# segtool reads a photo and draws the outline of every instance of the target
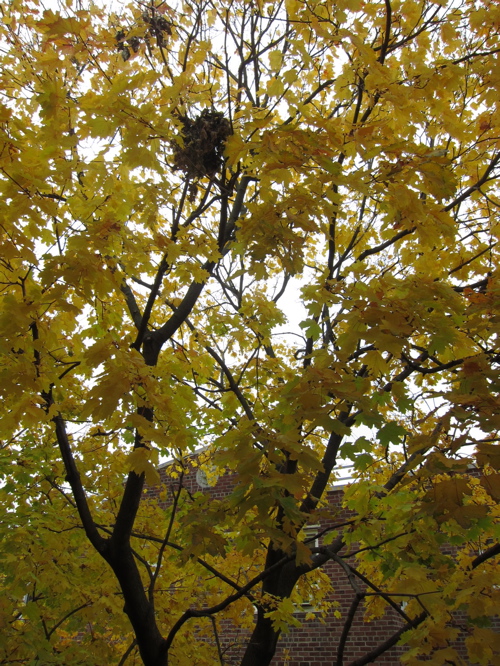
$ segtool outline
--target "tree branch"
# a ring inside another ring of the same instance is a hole
[[[317,473],[306,498],[302,503],[300,510],[305,513],[311,513],[316,507],[327,486],[332,471],[335,465],[338,452],[344,436],[331,432],[322,460],[323,469]],[[347,411],[340,415],[339,420],[345,427],[351,427],[354,423],[354,417],[350,416]]]
[[[124,666],[125,663],[132,651],[137,645],[137,641],[134,639],[129,646],[119,661],[117,666]]]
[[[359,605],[364,598],[364,594],[360,594],[356,593],[354,597],[345,620],[341,635],[339,639],[337,654],[337,659],[334,666],[343,666],[343,657],[345,648],[355,615],[359,606]]]
[[[221,602],[211,607],[200,610],[192,609],[188,609],[175,623],[165,641],[165,650],[168,652],[177,633],[182,626],[190,619],[196,617],[208,617],[223,610],[235,601],[248,594],[250,590],[288,562],[295,560],[295,555],[281,558],[271,566],[267,568],[245,585],[236,593],[227,597]]]
[[[103,554],[107,546],[107,542],[99,533],[92,517],[85,492],[80,477],[72,452],[63,417],[58,413],[52,420],[55,425],[56,435],[61,455],[66,471],[66,479],[70,485],[72,490],[79,516],[88,539],[99,553]],[[44,395],[45,398],[49,405],[53,405],[52,396]]]
[[[167,546],[170,537],[174,522],[179,500],[183,486],[184,470],[182,470],[178,483],[177,492],[175,493],[171,507],[171,513],[165,537],[162,544],[161,544],[157,559],[155,570],[152,576],[148,591],[150,603],[154,606],[154,588],[160,572],[164,550]]]
[[[92,602],[87,602],[68,612],[61,620],[57,622],[51,630],[46,632],[47,639],[49,639],[56,629],[64,623],[67,619],[81,610],[92,605]]]
[[[120,291],[124,294],[129,312],[136,327],[138,331],[141,329],[142,321],[143,318],[136,300],[134,295],[132,291],[128,285],[125,278],[120,286]]]
[[[165,255],[162,259],[155,278],[153,286],[149,295],[139,327],[136,339],[132,346],[134,348],[139,351],[144,340],[147,330],[149,321],[154,303],[160,290],[163,278],[168,268],[168,264]]]
[[[492,557],[497,556],[495,555],[500,555],[500,543],[496,543],[475,558],[471,564],[471,569],[477,568],[481,564]]]
[[[206,280],[201,282],[193,282],[188,289],[183,299],[171,316],[158,330],[148,336],[154,349],[159,351],[162,345],[173,336],[178,329],[185,321],[191,312],[206,284]],[[237,189],[235,200],[232,207],[231,213],[225,225],[225,235],[223,241],[223,245],[219,248],[223,257],[229,250],[228,243],[232,237],[238,219],[241,213],[247,188],[253,178],[245,175],[241,180]],[[216,264],[216,261],[208,261],[203,264],[202,269],[211,275]]]
[[[419,615],[409,622],[408,622],[388,639],[379,646],[362,657],[351,662],[348,666],[363,666],[366,664],[372,663],[377,657],[384,653],[398,642],[403,634],[407,631],[416,627],[424,621],[428,615],[428,613],[424,611]]]
[[[375,254],[383,250],[392,245],[399,240],[412,233],[416,230],[416,227],[412,227],[411,229],[404,230],[400,232],[394,236],[390,239],[382,243],[375,247],[367,249],[356,258],[356,262],[364,260],[368,256]]]
[[[382,43],[380,55],[378,59],[381,64],[384,64],[385,59],[390,39],[390,35],[392,16],[392,9],[391,5],[390,0],[385,0],[386,10],[386,23],[383,43]]]
[[[490,243],[487,247],[475,254],[473,257],[463,261],[458,265],[454,268],[449,271],[447,275],[451,275],[474,261],[484,254],[489,251],[496,246],[496,242]]]
[[[404,477],[412,469],[418,458],[434,446],[437,438],[443,426],[442,422],[440,420],[436,425],[429,437],[429,443],[412,453],[409,457],[390,478],[384,485],[385,491],[390,492]],[[381,497],[385,494],[381,492],[377,494]]]
[[[493,157],[485,171],[479,180],[473,185],[468,188],[452,202],[443,208],[443,211],[447,212],[451,210],[462,202],[481,187],[485,183],[490,179],[489,176],[500,160],[500,153]]]

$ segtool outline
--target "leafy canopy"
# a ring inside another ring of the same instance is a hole
[[[0,41],[0,354],[1,436],[0,662],[42,664],[131,663],[138,652],[145,665],[218,663],[226,619],[253,632],[241,657],[242,666],[270,663],[281,631],[298,622],[293,610],[313,595],[318,612],[331,608],[325,565],[335,560],[353,583],[356,611],[376,622],[389,603],[400,612],[408,663],[462,663],[455,648],[454,611],[463,612],[469,663],[491,664],[498,641],[488,623],[498,605],[498,505],[500,485],[498,213],[500,4],[495,0],[284,0],[198,0],[121,4],[66,2],[48,9],[36,0],[3,2]],[[201,463],[212,473],[235,475],[234,490],[220,500],[185,488],[186,466]],[[352,517],[347,526],[324,500],[329,485],[344,464],[353,465],[353,479],[344,496]],[[169,489],[161,489],[162,507],[143,490],[158,487],[158,462],[175,459]],[[338,664],[342,664],[352,617],[339,617]],[[319,546],[305,536],[304,525],[328,524]],[[366,583],[374,594],[360,605]]]

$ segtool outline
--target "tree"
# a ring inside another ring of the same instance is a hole
[[[214,637],[223,616],[252,629],[240,666],[269,665],[282,630],[293,623],[293,606],[307,595],[305,575],[316,576],[329,560],[339,561],[357,591],[353,610],[376,619],[388,603],[400,610],[409,647],[406,663],[461,663],[452,645],[454,611],[467,613],[469,661],[488,665],[498,641],[487,622],[498,606],[500,464],[498,222],[500,5],[494,0],[330,0],[137,2],[120,8],[69,0],[55,10],[29,0],[10,0],[2,5],[1,50],[1,384],[1,663],[50,664],[131,663],[137,650],[145,666],[222,663]],[[302,529],[329,513],[322,499],[339,465],[348,461],[355,471],[345,500],[355,516],[348,526],[334,525],[319,547],[311,547]],[[211,466],[236,474],[236,489],[223,501],[188,493],[182,484],[187,455],[202,448]],[[158,482],[157,463],[173,457],[179,475],[166,512],[144,498],[144,487]],[[286,319],[292,308],[301,320],[299,329]],[[364,584],[375,592],[363,607]]]

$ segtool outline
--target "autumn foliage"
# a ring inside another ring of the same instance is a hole
[[[238,663],[243,666],[269,665],[282,631],[296,623],[295,610],[311,593],[323,613],[324,564],[336,561],[353,584],[357,612],[375,623],[389,604],[401,614],[406,664],[464,664],[454,646],[459,612],[470,664],[498,664],[499,641],[491,625],[499,600],[500,400],[500,282],[498,276],[500,141],[499,0],[262,0],[94,3],[6,0],[0,9],[0,441],[0,664],[123,664],[211,666],[224,662],[224,620],[249,628],[249,639]],[[201,449],[207,472],[234,474],[237,484],[228,498],[210,501],[183,488],[185,461]],[[353,465],[345,502],[355,517],[342,525],[322,499],[341,466]],[[173,459],[173,484],[162,490],[168,511],[145,499],[144,486],[158,484],[157,465]],[[304,528],[326,520],[331,526],[318,546],[306,538]],[[337,619],[348,635],[349,616]],[[346,664],[339,642],[337,665]],[[373,593],[362,599],[367,580]]]

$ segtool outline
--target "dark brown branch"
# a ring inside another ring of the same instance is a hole
[[[361,108],[364,90],[364,78],[360,78],[357,84],[357,97],[356,104],[353,116],[352,123],[353,127],[357,123]]]
[[[196,561],[208,571],[216,577],[237,591],[241,591],[241,587],[236,583],[227,577],[201,558],[196,558]],[[131,537],[147,540],[156,543],[161,544],[165,543],[164,539],[157,537],[146,535],[136,532],[132,532]],[[185,549],[183,547],[171,542],[167,542],[165,546],[181,552]],[[111,530],[102,526],[98,526],[105,532],[111,533]]]
[[[128,285],[124,279],[120,287],[120,291],[124,294],[129,312],[136,327],[138,331],[140,330],[143,318],[136,300],[134,295],[132,291]]]
[[[344,560],[335,553],[331,552],[329,557],[345,568],[347,566],[353,576],[355,576],[376,593],[376,595],[380,597],[407,622],[411,621],[409,617],[399,605],[392,599],[390,595],[384,592],[373,583],[369,579],[356,569],[344,562]]]
[[[184,470],[182,470],[178,483],[177,492],[175,493],[171,507],[171,513],[164,540],[160,547],[157,559],[156,566],[154,573],[152,576],[148,591],[150,603],[154,606],[154,588],[160,572],[164,552],[169,540],[171,534],[180,497],[183,487]]]
[[[385,0],[386,10],[386,22],[384,38],[381,48],[381,52],[378,60],[382,64],[384,63],[390,39],[390,34],[392,18],[392,9],[391,5],[390,0]]]
[[[392,245],[399,240],[410,234],[411,234],[415,231],[416,227],[412,227],[411,229],[404,230],[400,232],[388,240],[375,247],[366,250],[359,255],[356,259],[356,261],[362,261],[368,256],[375,254],[383,250]]]
[[[168,264],[165,255],[161,261],[150,293],[148,299],[138,330],[136,339],[132,346],[139,352],[145,337],[147,330],[149,321],[154,303],[160,290],[163,278],[168,268]],[[148,363],[147,358],[145,363]]]
[[[301,103],[301,107],[311,103],[315,98],[319,94],[324,90],[329,87],[335,83],[336,79],[328,79],[322,83]],[[283,124],[286,125],[291,123],[297,116],[289,116]]]
[[[92,517],[87,501],[87,499],[72,452],[63,417],[58,413],[52,420],[55,425],[56,435],[61,455],[66,471],[66,478],[71,487],[76,506],[86,534],[89,540],[97,551],[102,554],[106,548],[107,542],[99,533]],[[47,401],[49,406],[52,404],[52,398],[48,396],[44,396]]]
[[[47,639],[49,639],[56,629],[64,623],[67,619],[81,610],[92,605],[91,602],[87,602],[68,612],[62,619],[57,622],[51,630],[46,632]]]
[[[69,368],[68,366],[58,377],[59,380],[63,379],[65,375],[72,371],[73,370],[81,364],[81,362],[80,361],[76,361],[69,364]]]
[[[411,361],[413,360],[403,354],[402,357],[405,362],[409,368],[421,374],[432,374],[438,372],[442,372],[449,369],[452,369],[462,364],[467,359],[463,358],[454,360],[447,363],[439,363],[436,367],[426,368],[422,367],[418,362]]]
[[[174,625],[165,641],[165,651],[168,652],[177,633],[182,626],[190,619],[197,617],[208,617],[221,611],[228,607],[230,604],[244,596],[248,596],[251,589],[264,580],[277,570],[283,567],[283,565],[295,559],[295,555],[283,557],[262,572],[245,585],[236,593],[227,597],[221,602],[211,607],[199,610],[193,609],[187,609]]]
[[[117,666],[124,666],[125,663],[132,651],[137,645],[137,641],[134,639],[125,652],[119,661]]]
[[[471,289],[469,290],[473,290],[484,291],[487,286],[490,278],[488,277],[468,285],[462,286],[453,286],[452,289],[458,293],[462,293],[466,290]]]
[[[302,504],[300,510],[305,513],[311,513],[316,507],[327,486],[332,471],[335,465],[338,452],[344,436],[331,432],[322,461],[322,465],[323,469],[317,473],[307,497]],[[346,412],[340,415],[339,420],[345,427],[351,427],[354,423],[354,419]]]
[[[414,532],[414,530],[410,530],[410,532],[405,531],[395,535],[387,538],[373,545],[362,547],[354,551],[350,552],[344,557],[349,557],[349,558],[353,557],[362,552],[375,550],[386,544],[396,540],[402,537],[407,535],[411,532]]]
[[[152,354],[157,353],[163,344],[172,337],[179,327],[183,324],[195,305],[198,298],[205,286],[206,281],[201,282],[193,282],[188,289],[182,301],[168,320],[161,328],[148,336],[152,346]],[[238,219],[241,213],[247,188],[253,177],[244,176],[241,180],[237,190],[235,200],[225,228],[224,246],[219,249],[223,255],[229,251],[228,242],[232,237]],[[203,264],[202,269],[211,275],[216,264],[214,261],[208,261]]]
[[[446,213],[451,210],[462,202],[481,187],[482,185],[490,179],[490,175],[493,170],[496,166],[500,160],[500,153],[493,158],[481,177],[476,183],[468,188],[460,195],[443,209]]]
[[[361,226],[359,224],[354,231],[347,246],[335,264],[330,267],[328,273],[330,278],[333,277],[333,274],[336,270],[340,272],[342,264],[349,255],[356,243],[357,237],[361,230]],[[332,231],[332,224],[330,224],[330,235]],[[332,242],[330,238],[329,243]]]
[[[424,621],[428,615],[428,613],[424,611],[419,615],[409,622],[408,622],[388,639],[376,648],[360,658],[355,660],[348,665],[351,666],[363,666],[366,664],[372,663],[376,658],[387,651],[397,643],[405,632],[416,627]]]
[[[353,590],[356,595],[361,597],[365,595],[364,594],[357,584],[356,577],[356,573],[354,569],[349,565],[339,556],[335,553],[330,553],[330,558],[343,568],[348,578],[349,583]]]
[[[355,615],[359,606],[360,602],[364,599],[364,595],[356,593],[353,599],[344,623],[337,650],[337,659],[334,666],[343,666],[343,657],[345,648]]]
[[[38,191],[37,190],[36,194],[41,197],[44,198],[50,198],[59,201],[66,202],[67,198],[58,194],[52,193],[42,193]]]
[[[218,364],[226,377],[228,381],[230,388],[237,398],[250,421],[254,421],[255,419],[253,412],[249,404],[227,366],[218,353],[211,347],[207,345],[205,348]]]
[[[437,26],[440,24],[440,20],[435,21],[435,19],[441,9],[439,5],[428,21],[424,23],[421,27],[416,30],[422,16],[420,17],[412,30],[415,30],[415,32],[411,32],[398,42],[394,43],[389,47],[388,52],[392,52],[413,41],[421,34],[431,27]],[[381,46],[375,46],[372,50],[377,51],[381,49]]]
[[[210,618],[212,625],[214,637],[217,649],[218,656],[220,665],[223,666],[224,662],[223,652],[222,647],[220,641],[215,618],[211,615]]]
[[[451,64],[458,64],[469,61],[474,58],[489,57],[496,54],[500,52],[500,48],[495,48],[497,49],[492,49],[488,51],[476,51],[460,58],[454,59]]]
[[[92,517],[85,493],[72,451],[64,420],[59,412],[51,419],[55,426],[56,436],[66,473],[66,479],[71,487],[79,516],[88,539],[99,553],[103,554],[107,543],[98,532]],[[42,396],[47,413],[54,404],[51,387],[48,392],[42,392]],[[41,359],[41,354],[35,346],[34,353],[34,363],[37,376],[39,376]],[[30,327],[34,343],[39,339],[37,321],[33,321]]]
[[[497,556],[495,555],[500,555],[500,543],[497,543],[492,546],[479,555],[472,561],[471,566],[472,569],[477,568],[481,564],[492,557]]]
[[[434,446],[435,439],[439,434],[442,428],[442,423],[438,422],[429,438],[429,443],[414,452],[409,457],[390,478],[384,485],[384,489],[389,492],[400,482],[413,467],[414,463],[418,461],[419,457],[425,453]],[[384,494],[380,493],[378,494],[381,496]]]
[[[387,392],[391,391],[393,386],[395,382],[402,382],[412,374],[416,370],[412,365],[408,364],[406,368],[405,368],[397,375],[383,386],[381,392]]]
[[[140,503],[144,482],[144,473],[138,475],[134,471],[130,471],[128,475],[116,520],[111,540],[115,546],[129,544],[130,537]],[[139,415],[143,417],[151,423],[153,419],[153,411],[147,407],[142,407],[137,410]],[[140,433],[136,430],[134,446],[134,449],[145,446]]]
[[[193,282],[188,289],[184,297],[179,305],[167,321],[162,325],[160,329],[149,336],[159,349],[166,341],[170,339],[190,314],[206,284],[206,280],[202,282]],[[202,269],[211,275],[213,270],[216,265],[214,261],[208,261],[203,264]]]
[[[448,272],[448,275],[451,275],[474,261],[481,256],[493,248],[497,243],[492,243],[472,257],[462,262],[457,266]]]

